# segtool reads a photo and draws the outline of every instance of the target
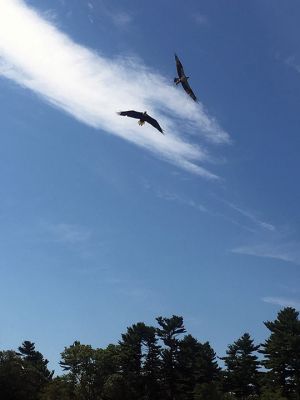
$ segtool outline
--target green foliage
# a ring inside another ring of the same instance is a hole
[[[44,358],[40,352],[35,350],[35,343],[28,341],[24,341],[18,349],[23,362],[24,369],[27,376],[28,381],[31,382],[33,387],[37,387],[41,388],[45,384],[51,380],[55,371],[51,371],[47,368],[48,360]]]
[[[40,395],[39,400],[71,400],[75,397],[73,397],[73,392],[72,387],[69,381],[64,377],[56,377],[56,378],[43,387],[43,388]]]
[[[269,371],[267,376],[269,383],[278,388],[288,398],[293,399],[300,396],[300,328],[299,313],[291,307],[287,307],[279,312],[276,320],[272,322],[265,322],[265,325],[271,333],[269,337],[264,343],[262,352],[265,357],[263,364]]]
[[[25,400],[27,392],[26,387],[27,386],[24,372],[24,368],[21,357],[14,351],[8,350],[10,351],[0,351],[0,388],[1,398],[8,400],[14,400],[16,399]]]
[[[94,380],[95,376],[95,363],[94,358],[95,352],[90,345],[82,345],[79,341],[75,341],[70,347],[64,349],[64,350],[61,354],[62,360],[60,364],[63,369],[68,372],[68,378],[71,384],[73,392],[75,393],[78,399],[87,400],[96,399]]]
[[[159,393],[158,375],[160,371],[160,362],[159,357],[160,349],[157,343],[156,333],[155,328],[146,325],[140,322],[128,328],[126,333],[122,335],[122,339],[119,344],[120,345],[121,363],[123,375],[131,389],[131,395],[132,399],[141,399],[146,391],[147,391],[149,399],[156,399]]]
[[[131,399],[130,394],[130,389],[127,384],[124,377],[120,374],[114,374],[110,376],[109,376],[103,388],[102,397],[103,400],[127,400]]]
[[[47,367],[48,362],[40,352],[36,351],[34,343],[26,341],[18,348],[19,352],[11,351],[6,351],[0,352],[0,387],[1,399],[10,400],[37,400],[44,386],[52,380],[53,372],[50,372]]]
[[[117,345],[111,344],[104,348],[94,348],[76,341],[62,352],[60,364],[64,372],[62,376],[53,378],[53,372],[48,369],[48,362],[31,341],[24,341],[17,351],[0,351],[0,398],[4,400],[240,400],[300,400],[299,386],[300,378],[300,330],[298,312],[291,308],[286,308],[278,313],[276,321],[264,323],[270,332],[270,336],[262,346],[261,352],[265,357],[261,362],[266,369],[261,370],[256,352],[259,348],[247,333],[229,346],[223,359],[226,367],[223,371],[218,364],[216,354],[208,342],[202,343],[186,332],[182,317],[174,315],[170,318],[157,317],[158,327],[149,326],[141,322],[128,327]]]
[[[178,372],[180,379],[180,387],[178,390],[181,394],[181,398],[187,399],[194,399],[196,392],[200,397],[200,390],[205,391],[204,388],[209,387],[213,382],[218,383],[220,379],[220,369],[216,360],[216,354],[208,342],[202,344],[190,335],[186,335],[179,344],[178,363]]]
[[[260,398],[260,400],[287,400],[287,398],[283,396],[280,389],[263,387],[261,395]]]
[[[183,318],[178,316],[173,315],[171,318],[166,318],[160,317],[156,318],[159,326],[156,331],[158,336],[162,341],[164,345],[161,351],[162,365],[162,388],[166,399],[174,400],[180,386],[180,375],[178,367],[178,358],[180,343],[178,336],[186,332],[183,322]]]
[[[236,398],[241,399],[247,398],[247,396],[254,395],[259,392],[259,376],[258,369],[259,365],[258,358],[254,353],[259,349],[259,346],[255,346],[249,334],[246,333],[231,345],[228,346],[228,350],[226,352],[227,355],[221,359],[224,360],[226,366],[226,370],[224,374],[224,387],[226,392],[230,392],[235,394]]]
[[[218,384],[214,382],[209,382],[211,383],[207,383],[197,384],[195,388],[194,393],[193,399],[196,400],[221,400],[223,399],[223,395]]]

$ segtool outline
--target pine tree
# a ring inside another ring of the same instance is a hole
[[[40,377],[42,381],[47,382],[51,380],[54,373],[54,371],[50,371],[47,367],[48,361],[47,359],[44,359],[43,355],[38,351],[35,350],[35,344],[32,342],[28,341],[24,341],[20,347],[18,348],[19,352],[20,353],[18,353],[27,364],[32,366],[33,367],[39,372],[41,376]]]
[[[157,336],[161,339],[164,344],[164,347],[161,352],[162,360],[162,375],[165,397],[163,398],[170,400],[175,400],[178,398],[177,394],[180,383],[180,375],[178,367],[178,356],[180,345],[180,341],[178,336],[186,332],[183,322],[183,318],[178,316],[173,315],[171,318],[166,318],[160,317],[156,318],[160,328],[157,328]]]
[[[194,399],[197,393],[198,399],[200,391],[204,391],[204,386],[208,392],[208,386],[213,392],[213,390],[217,391],[220,378],[220,369],[216,360],[216,354],[207,341],[203,344],[198,341],[191,335],[186,335],[180,342],[180,350],[178,356],[178,368],[180,376],[180,398],[188,400]]]
[[[159,368],[160,364],[159,355],[159,348],[155,335],[156,331],[155,328],[148,326],[141,322],[140,322],[128,328],[126,333],[122,335],[122,339],[119,343],[120,347],[120,356],[123,376],[131,389],[131,398],[139,400],[143,398],[152,399],[157,399],[159,394]]]
[[[145,393],[145,399],[150,400],[159,400],[161,395],[161,368],[160,351],[160,347],[157,343],[156,333],[156,329],[154,327],[146,326],[144,331],[143,338],[143,345],[145,349],[144,361],[143,366],[143,370]]]
[[[25,375],[26,382],[27,400],[34,400],[38,398],[41,391],[52,379],[54,372],[49,370],[47,366],[48,362],[39,351],[35,350],[35,343],[28,341],[24,341],[20,347],[18,348],[19,352],[18,354],[22,360],[23,372],[24,377]]]
[[[262,346],[262,352],[265,357],[263,364],[268,371],[269,383],[279,389],[283,395],[289,398],[300,398],[300,328],[299,313],[294,308],[286,307],[278,313],[276,320],[272,322],[268,321],[264,323],[271,333],[269,337]]]
[[[6,351],[0,351],[0,393],[1,399],[10,400],[26,400],[31,397],[32,387],[28,383],[26,374],[25,374],[23,362],[20,356],[14,351],[10,350]]]
[[[79,341],[75,341],[70,347],[66,347],[61,354],[61,359],[60,364],[64,371],[69,371],[67,376],[73,390],[74,396],[78,396],[79,399],[88,400],[94,400],[97,398],[94,390],[95,370],[94,351],[90,345],[82,345]]]
[[[254,353],[258,350],[260,346],[255,346],[249,334],[245,333],[244,335],[232,344],[228,346],[228,350],[226,352],[227,356],[220,358],[225,361],[226,368],[225,375],[224,388],[226,392],[234,393],[238,399],[245,399],[249,396],[259,393],[259,374],[258,369],[259,365],[258,358]]]

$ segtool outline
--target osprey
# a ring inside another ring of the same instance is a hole
[[[147,113],[147,111],[142,112],[138,112],[133,110],[128,110],[130,111],[122,111],[117,113],[122,116],[127,116],[132,118],[139,119],[138,124],[141,126],[145,124],[145,122],[147,122],[163,134],[165,134],[164,133],[158,122],[154,118],[150,117]]]
[[[190,86],[188,82],[189,77],[185,75],[183,67],[177,55],[175,54],[176,65],[178,76],[178,78],[174,78],[174,82],[177,86],[180,82],[181,83],[184,89],[189,96],[195,101],[197,101],[197,99]]]

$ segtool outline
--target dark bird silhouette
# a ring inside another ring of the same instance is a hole
[[[142,112],[138,112],[133,110],[128,110],[130,111],[122,111],[117,113],[122,116],[127,116],[132,118],[139,119],[138,124],[141,126],[145,124],[145,122],[147,122],[163,134],[165,134],[164,133],[158,122],[153,118],[148,115],[146,111]]]
[[[178,77],[174,78],[174,82],[177,86],[180,82],[182,85],[182,86],[187,94],[195,101],[197,101],[197,99],[190,86],[188,82],[189,76],[187,76],[185,75],[183,67],[177,55],[175,54],[176,65],[178,76]]]

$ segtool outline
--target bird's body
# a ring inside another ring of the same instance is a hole
[[[127,116],[132,118],[139,119],[138,124],[141,126],[145,124],[145,122],[147,122],[163,134],[165,134],[164,133],[158,122],[155,119],[148,115],[146,111],[142,112],[138,112],[133,110],[128,110],[130,111],[122,111],[117,113],[122,116]]]
[[[185,73],[182,65],[177,55],[175,53],[176,69],[177,69],[178,77],[174,78],[174,82],[177,86],[180,82],[182,85],[182,86],[188,95],[195,101],[197,101],[197,99],[190,86],[188,82],[189,77],[185,75]]]

